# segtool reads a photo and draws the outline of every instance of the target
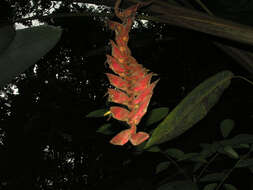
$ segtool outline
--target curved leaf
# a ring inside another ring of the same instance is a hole
[[[109,110],[105,109],[99,109],[94,111],[93,111],[87,114],[85,117],[92,118],[104,117],[104,114]]]
[[[236,168],[247,167],[252,167],[253,165],[253,158],[248,159],[241,160],[236,164]]]
[[[147,118],[146,122],[146,126],[149,126],[161,120],[166,116],[168,115],[169,109],[170,108],[164,107],[159,107],[161,108],[156,108],[152,110],[151,111],[148,115]]]
[[[239,145],[234,145],[233,148],[240,149],[249,149],[250,147],[250,145],[248,144],[237,144]]]
[[[223,120],[220,124],[220,126],[221,132],[224,138],[228,137],[228,136],[234,127],[235,124],[233,120],[229,119],[227,119]]]
[[[182,158],[184,156],[184,152],[179,149],[173,148],[169,148],[171,149],[167,149],[165,152],[165,154],[167,154],[172,157],[178,160]]]
[[[220,144],[224,146],[229,146],[227,145],[232,146],[242,144],[246,144],[250,143],[249,144],[253,143],[253,135],[249,134],[240,134],[230,139],[225,140],[221,141],[220,140]]]
[[[15,76],[23,72],[27,69],[53,48],[60,38],[62,30],[60,28],[46,25],[42,26],[34,27],[16,31],[16,36],[6,50],[1,54],[0,59],[0,86],[4,85],[8,82]]]
[[[240,158],[239,157],[238,153],[230,146],[226,146],[222,149],[218,149],[219,152],[225,154],[231,158],[236,159]]]
[[[98,128],[96,132],[107,135],[111,135],[115,133],[115,130],[112,129],[112,124],[110,123],[106,123],[108,124],[105,124]]]
[[[190,160],[195,157],[200,155],[198,154],[200,153],[186,153],[188,154],[184,154],[178,161],[181,161]]]
[[[146,149],[146,151],[151,152],[160,152],[161,151],[159,147],[157,146],[153,146],[153,147],[148,148],[150,149]]]
[[[217,185],[217,183],[211,183],[213,184],[209,184],[205,186],[203,190],[215,190],[215,189]]]
[[[144,148],[147,148],[156,144],[159,144],[175,138],[183,133],[190,128],[199,121],[205,117],[208,112],[218,101],[220,97],[226,88],[230,85],[231,79],[233,77],[233,73],[229,71],[223,71],[209,78],[203,82],[199,85],[182,100],[179,105],[174,108],[170,113],[158,126],[154,131],[151,137]]]
[[[236,190],[238,189],[234,186],[230,184],[224,184],[225,190]]]
[[[211,173],[213,174],[209,174],[205,176],[200,179],[200,182],[207,182],[220,181],[224,178],[225,174],[226,173]]]
[[[157,165],[156,168],[156,172],[155,173],[157,174],[165,170],[169,167],[170,163],[169,161],[165,161],[167,162],[162,162]]]

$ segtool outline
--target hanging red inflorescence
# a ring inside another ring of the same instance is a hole
[[[138,145],[140,144],[149,138],[149,134],[145,132],[136,132],[136,127],[147,110],[148,105],[152,96],[154,87],[155,87],[158,81],[151,83],[151,79],[154,74],[149,72],[131,56],[131,52],[127,45],[129,38],[129,32],[131,29],[137,9],[141,4],[135,5],[121,12],[119,9],[120,0],[117,0],[115,6],[115,15],[123,22],[121,23],[110,21],[108,23],[111,30],[115,30],[115,42],[111,40],[110,42],[112,47],[112,56],[107,55],[107,62],[110,68],[115,74],[106,73],[107,76],[111,85],[113,85],[116,89],[108,88],[109,101],[125,106],[112,106],[107,114],[111,114],[113,118],[127,123],[131,128],[121,131],[109,142],[115,145],[123,145],[130,141],[134,145]]]

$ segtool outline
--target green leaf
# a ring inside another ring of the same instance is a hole
[[[201,178],[200,177],[200,182],[207,182],[220,181],[224,178],[225,174],[226,173],[219,172],[221,173],[215,173],[209,174]]]
[[[38,60],[52,49],[59,40],[61,35],[62,30],[58,27],[49,26],[45,25],[43,26],[33,27],[16,31],[16,35],[8,47],[5,51],[1,53],[0,60],[0,86],[4,85],[11,81],[12,78],[18,75],[23,72],[38,61]]]
[[[185,180],[183,181],[175,181],[164,184],[157,188],[157,190],[198,190],[198,188],[196,184],[189,180]]]
[[[146,151],[151,152],[160,152],[161,151],[159,147],[157,146],[153,146],[153,147],[148,148],[150,149],[146,149]]]
[[[194,157],[199,156],[199,153],[186,153],[188,154],[184,154],[178,161],[188,160],[193,158]]]
[[[178,106],[171,111],[168,115],[158,126],[153,132],[151,137],[147,143],[145,148],[168,141],[177,137],[189,129],[206,116],[208,112],[218,101],[220,97],[226,88],[230,85],[231,79],[233,77],[233,73],[229,71],[223,71],[209,78],[203,82],[199,85],[182,100]]]
[[[228,136],[234,127],[235,124],[233,120],[229,119],[226,119],[222,121],[220,125],[221,132],[224,138],[228,137]]]
[[[219,146],[219,144],[215,142],[212,144],[201,143],[200,145],[203,150],[200,152],[200,154],[203,158],[207,158],[213,155],[217,150]]]
[[[217,183],[211,183],[213,184],[209,184],[205,186],[203,190],[215,190],[216,186],[217,188]]]
[[[219,149],[218,150],[219,152],[225,154],[231,158],[236,159],[240,158],[239,157],[238,153],[230,146],[226,146],[222,148],[224,149],[223,150]]]
[[[224,184],[225,190],[236,190],[238,189],[234,186],[230,184]]]
[[[161,120],[168,115],[169,109],[170,108],[164,107],[159,107],[161,108],[156,108],[152,110],[151,111],[148,115],[147,118],[146,122],[146,126],[149,126]]]
[[[207,163],[207,160],[201,155],[197,155],[199,156],[195,156],[191,158],[190,157],[190,161],[202,163]]]
[[[253,165],[253,158],[249,158],[251,159],[245,159],[241,160],[236,164],[236,168],[248,167],[252,167]]]
[[[93,111],[86,115],[86,117],[91,118],[105,117],[104,116],[104,114],[109,110],[103,109],[100,109]]]
[[[162,162],[158,164],[156,168],[156,172],[155,173],[157,174],[165,170],[169,167],[170,163],[169,161],[165,161],[167,162]]]
[[[233,148],[239,149],[246,148],[246,149],[250,148],[250,145],[248,144],[240,144],[238,145],[234,145]]]
[[[174,148],[170,148],[170,149],[165,150],[165,154],[166,154],[178,160],[182,158],[184,156],[184,152],[179,149]]]
[[[100,127],[99,128],[96,132],[107,135],[111,135],[115,133],[115,130],[112,129],[112,124],[110,123],[106,123],[108,124],[105,124]]]
[[[221,145],[226,146],[228,145],[231,146],[242,144],[246,144],[250,143],[249,144],[253,143],[253,135],[247,134],[240,134],[230,139],[225,140],[221,141],[220,142]]]

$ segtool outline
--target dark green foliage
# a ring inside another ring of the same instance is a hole
[[[188,94],[186,98],[172,111],[170,113],[158,126],[154,131],[150,139],[146,145],[147,148],[153,145],[162,143],[175,138],[180,135],[193,126],[199,121],[205,117],[208,112],[218,101],[223,92],[229,85],[233,75],[230,71],[223,71],[211,77],[205,81],[195,88],[192,92]]]

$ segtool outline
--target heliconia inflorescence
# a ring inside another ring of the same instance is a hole
[[[114,106],[110,107],[110,111],[105,114],[106,115],[110,114],[115,119],[126,122],[131,128],[122,131],[112,138],[113,139],[109,142],[115,145],[123,145],[130,141],[134,145],[138,145],[140,144],[149,138],[149,134],[145,132],[136,132],[136,127],[147,110],[148,105],[152,96],[154,87],[155,87],[158,81],[151,83],[151,79],[154,74],[149,72],[140,64],[138,64],[135,58],[131,56],[131,52],[127,45],[129,38],[129,32],[131,29],[137,9],[141,6],[141,4],[137,4],[121,12],[119,9],[120,0],[117,0],[115,6],[115,15],[123,22],[121,23],[110,21],[108,23],[111,30],[115,30],[115,42],[111,40],[110,42],[112,47],[112,56],[107,54],[107,62],[110,68],[115,74],[106,73],[107,76],[111,85],[113,85],[116,89],[109,88],[108,91],[109,101],[125,106]]]

